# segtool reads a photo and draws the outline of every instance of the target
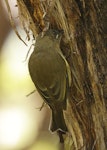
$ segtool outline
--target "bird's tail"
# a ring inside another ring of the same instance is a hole
[[[50,129],[52,132],[60,130],[60,131],[64,132],[64,133],[68,131],[66,126],[63,114],[63,112],[61,109],[57,111],[53,110],[52,111],[52,119]]]

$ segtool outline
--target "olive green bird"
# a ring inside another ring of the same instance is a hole
[[[71,84],[71,75],[69,66],[66,60],[61,51],[60,47],[60,43],[62,35],[62,33],[56,30],[49,30],[45,32],[44,36],[38,35],[35,46],[34,50],[29,59],[28,68],[29,66],[29,72],[32,80],[39,93],[44,100],[46,104],[48,104],[52,111],[52,119],[50,129],[52,132],[56,131],[60,131],[67,132],[67,128],[65,122],[63,114],[63,110],[66,110],[67,100],[68,90]]]

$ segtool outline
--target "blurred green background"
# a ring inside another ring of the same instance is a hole
[[[17,7],[15,7],[17,1],[13,0],[9,0],[11,7],[12,13],[20,35],[25,42],[26,42],[28,46],[26,46],[20,41],[10,25],[8,14],[5,5],[4,0],[1,0],[0,3],[0,150],[59,150],[59,139],[55,132],[53,135],[48,129],[50,120],[50,114],[51,112],[46,105],[40,112],[38,108],[42,105],[42,100],[37,91],[29,96],[26,96],[35,89],[35,88],[30,78],[27,65],[28,65],[28,57],[26,61],[25,60],[26,56],[29,49],[32,44],[32,39],[28,42],[26,39],[26,35],[21,27],[20,27]],[[33,47],[30,52],[31,53]]]

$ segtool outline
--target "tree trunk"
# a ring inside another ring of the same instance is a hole
[[[107,0],[40,0],[17,0],[18,7],[21,18],[22,23],[25,29],[31,30],[32,30],[35,38],[40,32],[44,32],[48,28],[61,29],[65,32],[61,42],[61,49],[67,60],[71,68],[72,84],[70,91],[70,98],[69,98],[67,110],[64,114],[69,133],[64,136],[64,144],[65,150],[107,150]]]

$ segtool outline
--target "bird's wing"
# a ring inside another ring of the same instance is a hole
[[[44,89],[40,88],[37,84],[36,87],[37,89],[40,94],[43,98],[45,102],[49,105],[53,107],[52,105],[54,104],[55,106],[55,103],[59,105],[60,104],[62,105],[63,103],[64,109],[66,109],[66,105],[67,93],[68,89],[67,91],[68,85],[68,81],[67,77],[66,77],[63,75],[59,76],[58,76],[56,81],[55,79],[52,85],[51,83],[51,86],[47,88],[45,87]]]
[[[70,67],[67,61],[62,53],[62,51],[58,51],[59,54],[65,62],[67,71],[67,75],[69,87],[71,86],[71,79],[72,81],[71,76],[71,72]]]

